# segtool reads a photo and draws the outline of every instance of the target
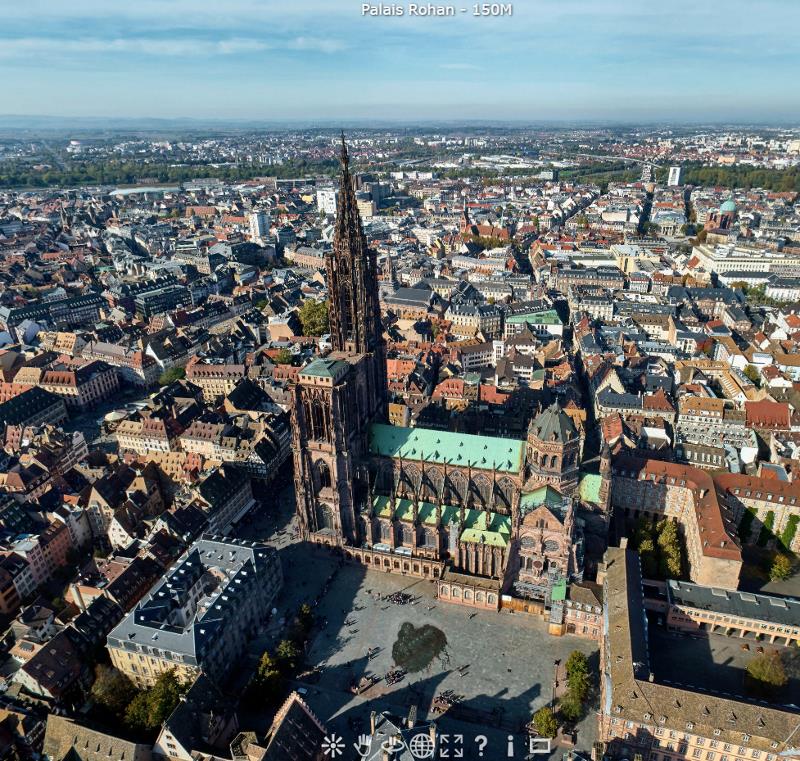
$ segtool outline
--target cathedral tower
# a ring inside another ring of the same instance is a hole
[[[340,191],[332,250],[326,256],[327,281],[329,296],[329,315],[331,342],[334,351],[369,355],[367,380],[370,391],[368,414],[374,419],[383,421],[387,414],[387,390],[385,349],[379,303],[377,258],[374,250],[368,247],[357,205],[353,182],[349,169],[348,151],[342,134]]]
[[[358,210],[349,169],[347,148],[342,137],[341,182],[333,246],[326,259],[331,341],[333,349],[328,356],[314,360],[299,372],[292,399],[292,433],[298,522],[302,536],[336,546],[359,546],[363,540],[361,516],[369,507],[368,440],[371,423],[385,421],[387,414],[386,356],[379,305],[376,254],[367,245]]]

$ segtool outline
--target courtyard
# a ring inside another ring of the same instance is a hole
[[[747,698],[744,688],[744,676],[748,664],[758,653],[758,648],[780,653],[789,682],[780,695],[776,696],[776,703],[800,705],[800,650],[796,647],[789,647],[719,634],[690,635],[685,633],[671,632],[652,622],[648,628],[652,669],[657,680],[720,694]]]

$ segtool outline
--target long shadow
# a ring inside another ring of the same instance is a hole
[[[325,721],[327,729],[341,735],[350,746],[363,731],[369,733],[370,714],[387,712],[399,719],[405,719],[414,709],[418,720],[433,719],[436,723],[437,729],[452,758],[456,749],[460,750],[463,758],[473,760],[506,757],[509,736],[513,737],[517,748],[521,749],[524,744],[523,723],[507,713],[504,707],[508,695],[505,688],[493,695],[485,694],[463,701],[441,713],[430,711],[435,698],[440,692],[443,681],[454,672],[447,670],[417,678],[415,674],[408,674],[401,685],[388,694],[371,696],[371,690],[360,696],[329,688],[328,684],[349,684],[369,668],[367,658],[361,658],[356,661],[326,670],[325,687],[319,686],[311,689],[306,699],[313,710]],[[523,701],[529,704],[541,696],[540,685],[534,685],[524,693],[514,698],[514,702]],[[475,741],[482,736],[486,738],[488,750],[483,756],[480,752],[480,743]],[[524,756],[520,749],[518,757]]]
[[[377,641],[371,631],[370,616],[361,616],[359,607],[370,605],[369,594],[381,575],[357,565],[341,564],[338,555],[308,545],[294,544],[279,550],[284,563],[285,585],[277,605],[283,610],[296,612],[302,603],[311,604],[317,618],[306,649],[305,675],[287,685],[287,689],[301,689],[304,699],[330,732],[340,734],[347,742],[346,759],[359,735],[369,731],[370,713],[388,712],[400,718],[407,716],[413,707],[419,720],[434,719],[441,735],[448,735],[450,757],[455,757],[456,743],[460,737],[462,758],[485,761],[492,758],[506,758],[509,738],[516,749],[514,758],[524,758],[525,728],[534,712],[550,695],[549,677],[531,673],[528,687],[512,694],[507,686],[475,695],[475,678],[464,682],[466,691],[472,691],[473,695],[445,708],[443,712],[435,712],[435,700],[442,692],[444,682],[457,691],[457,665],[436,657],[423,671],[406,674],[402,681],[389,687],[379,670],[387,668],[386,650],[391,653],[394,641]],[[272,721],[277,706],[243,706],[240,715],[240,726],[264,736]],[[382,679],[373,687],[358,695],[351,689],[372,673]],[[379,661],[370,660],[367,647],[380,647],[382,655]],[[469,628],[446,631],[448,637],[469,636]],[[422,582],[408,578],[400,588],[410,591]],[[416,622],[424,618],[424,608],[414,608]],[[481,736],[488,739],[483,756],[478,741]],[[526,669],[525,653],[520,653],[519,668]],[[255,653],[247,667],[255,669],[258,657]],[[474,658],[492,658],[492,653],[476,653]],[[329,569],[335,573],[334,582],[327,583]]]
[[[691,634],[670,632],[652,621],[649,627],[651,664],[656,680],[687,686],[698,691],[716,695],[731,696],[747,702],[783,706],[791,704],[800,705],[800,652],[795,648],[789,648],[750,637],[744,638],[703,633]],[[777,651],[781,656],[788,682],[784,688],[776,688],[760,697],[747,691],[745,681],[747,664],[759,655],[758,648],[763,648],[764,652]]]

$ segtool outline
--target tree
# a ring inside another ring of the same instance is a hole
[[[274,360],[277,364],[282,365],[286,365],[291,364],[293,356],[289,349],[285,348],[281,348],[275,355]]]
[[[566,662],[565,666],[567,677],[567,693],[560,703],[560,712],[566,719],[575,721],[583,714],[583,707],[589,694],[591,685],[590,678],[588,660],[585,654],[580,651],[576,650],[571,653]]]
[[[752,365],[749,364],[744,367],[743,373],[751,382],[760,387],[761,383],[761,376],[758,370]]]
[[[127,707],[137,694],[137,689],[126,676],[114,668],[106,665],[98,664],[95,668],[95,679],[91,689],[91,697],[99,705],[105,708],[116,717],[123,718]]]
[[[585,654],[578,650],[574,650],[569,656],[566,662],[565,667],[568,681],[572,678],[578,676],[584,676],[588,675],[588,660]]]
[[[308,336],[319,336],[325,334],[329,329],[328,306],[328,302],[322,302],[311,299],[307,299],[301,306],[299,312],[299,317],[303,331],[303,335]]]
[[[253,702],[258,701],[265,702],[269,704],[277,702],[283,693],[284,680],[276,660],[267,650],[261,657],[256,672],[247,688],[248,698]]]
[[[659,570],[664,578],[680,578],[682,574],[682,554],[680,537],[676,523],[670,520],[663,520],[658,525],[658,535],[657,544],[660,551]]]
[[[659,571],[659,566],[656,554],[655,544],[652,538],[647,538],[640,542],[638,548],[642,565],[642,571],[644,576],[648,578],[653,578],[657,576]]]
[[[792,572],[792,564],[788,557],[785,554],[777,553],[772,563],[769,574],[770,580],[775,581],[781,581],[789,578]]]
[[[757,544],[762,547],[767,545],[772,536],[775,518],[775,513],[771,510],[767,512],[764,520],[761,531],[757,540]]]
[[[737,531],[738,537],[744,541],[749,539],[752,529],[752,525],[756,515],[755,510],[751,508],[747,508],[743,513]]]
[[[788,681],[780,654],[773,650],[756,655],[747,665],[745,680],[745,685],[748,691],[752,694],[764,697],[773,697],[775,693],[785,686]]]
[[[282,674],[288,674],[294,671],[297,667],[300,651],[297,645],[289,639],[284,639],[279,644],[275,653],[275,659],[279,669]]]
[[[314,623],[314,616],[312,608],[309,604],[302,604],[297,615],[297,620],[298,624],[307,635]]]
[[[159,728],[177,706],[181,695],[185,692],[186,686],[179,680],[175,669],[171,669],[158,676],[154,685],[147,689],[136,694],[125,710],[125,722],[131,729],[148,732]]]
[[[558,723],[552,710],[549,706],[545,706],[536,711],[533,717],[533,722],[535,730],[540,736],[545,737],[552,738],[556,736],[558,731]]]
[[[575,697],[570,691],[559,701],[559,711],[562,717],[567,721],[575,722],[580,718],[583,712],[583,703]]]
[[[792,544],[797,531],[798,523],[800,523],[800,516],[796,515],[791,515],[788,519],[780,538],[780,542],[783,548],[788,551],[791,550]]]
[[[174,367],[169,368],[162,373],[159,378],[159,384],[162,386],[166,386],[177,380],[185,378],[186,372],[183,367],[174,366]]]

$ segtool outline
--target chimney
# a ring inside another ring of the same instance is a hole
[[[377,715],[375,711],[371,711],[370,716],[370,725],[371,735],[375,736],[376,728],[376,717]]]
[[[435,722],[431,721],[429,724],[429,734],[432,741],[436,748],[437,727]]]

